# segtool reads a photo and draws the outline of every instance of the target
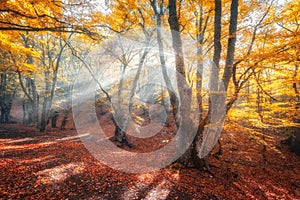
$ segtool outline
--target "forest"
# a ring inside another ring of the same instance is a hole
[[[300,199],[300,0],[141,0],[0,0],[0,190],[0,199],[227,199]]]

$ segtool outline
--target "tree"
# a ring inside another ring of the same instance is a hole
[[[172,37],[173,45],[175,56],[175,64],[177,72],[184,77],[186,76],[184,62],[181,39],[180,33],[178,16],[176,0],[169,0],[169,24],[172,31]],[[236,36],[237,25],[238,7],[238,0],[233,0],[231,4],[231,13],[230,18],[229,33],[230,35],[228,43],[226,64],[223,77],[223,81],[225,85],[225,91],[227,90],[229,81],[231,77],[231,72],[234,56],[234,51]],[[201,143],[202,132],[205,126],[208,122],[208,114],[205,119],[201,121],[198,127],[198,132],[193,143],[186,152],[179,160],[179,162],[185,165],[191,164],[197,167],[202,167],[204,162],[201,162],[199,157],[201,148],[199,147]],[[186,81],[181,79],[177,75],[177,80],[179,93],[182,104],[180,108],[183,112],[181,113],[190,113],[191,100],[192,96],[191,89],[188,85]],[[220,43],[220,27],[219,23],[221,18],[221,1],[215,1],[215,28],[216,28],[214,37],[215,45],[215,53],[214,60],[218,65],[220,57],[221,48]],[[192,123],[189,115],[185,116],[180,117],[187,120],[183,120],[181,126],[183,126],[185,131],[183,138],[180,138],[180,143],[185,143],[184,138],[186,138],[186,134],[189,134],[189,127],[191,127]],[[213,71],[212,74],[212,78],[217,80],[217,82],[212,83],[212,91],[218,91],[218,73]],[[211,100],[216,100],[213,96],[215,95],[212,93]],[[212,111],[210,109],[209,113]]]
[[[16,80],[16,75],[12,72],[8,71],[4,70],[6,71],[0,71],[0,106],[1,110],[0,119],[0,123],[8,123],[12,122],[12,119],[10,119],[10,112],[18,87],[16,87],[17,83],[15,80]]]
[[[170,100],[172,107],[173,115],[176,122],[176,118],[178,110],[179,104],[178,99],[175,93],[174,87],[173,87],[169,76],[167,70],[165,57],[163,41],[162,40],[162,30],[161,32],[162,24],[162,17],[164,14],[165,9],[164,6],[164,1],[162,0],[159,3],[155,0],[150,0],[151,6],[154,12],[156,21],[156,29],[157,39],[159,47],[159,56],[161,64],[162,74],[163,72],[163,78],[166,84],[168,93],[170,98]]]
[[[169,3],[169,19],[168,19],[171,31],[172,31],[172,41],[175,57],[175,66],[177,73],[176,78],[177,76],[177,85],[179,93],[179,97],[181,102],[181,104],[179,108],[180,112],[181,125],[183,130],[182,136],[179,139],[179,148],[186,148],[187,143],[186,140],[187,136],[190,132],[190,128],[193,127],[193,124],[189,114],[190,114],[191,104],[192,92],[191,88],[186,81],[185,78],[186,75],[185,70],[184,60],[182,47],[182,43],[179,26],[179,22],[177,12],[176,0],[170,0]],[[195,157],[192,158],[193,152],[195,146],[191,145],[193,146],[187,150],[179,159],[179,162],[185,165],[189,165],[192,159],[192,166],[197,162]]]
[[[0,4],[0,11],[1,15],[0,20],[0,31],[41,31],[64,32],[83,33],[88,34],[91,36],[95,36],[97,33],[92,31],[92,27],[89,29],[82,25],[84,24],[87,25],[88,23],[87,19],[88,15],[97,13],[98,11],[94,12],[96,13],[88,12],[90,13],[80,12],[84,9],[89,9],[92,4],[90,3],[84,3],[81,1],[56,1],[52,0],[32,1],[27,0],[23,1],[2,1]],[[71,14],[68,12],[70,11],[74,12]]]
[[[56,43],[56,38],[51,38],[51,35],[50,37],[46,43],[47,45],[45,48],[42,44],[42,51],[43,51],[42,55],[46,57],[42,57],[42,65],[44,65],[45,69],[44,73],[45,77],[45,91],[43,104],[40,125],[40,131],[42,132],[44,131],[50,116],[50,113],[53,101],[55,89],[56,87],[58,76],[58,72],[60,68],[60,66],[62,55],[66,46],[67,46],[65,41],[64,43],[61,35],[58,39],[58,46]],[[52,39],[54,39],[53,44],[53,46],[50,44]],[[71,37],[71,36],[70,34],[67,39],[68,41]],[[57,46],[59,47],[57,50]]]
[[[47,94],[44,97],[42,113],[39,117],[39,105],[40,101],[38,87],[35,82],[36,74],[35,68],[39,68],[36,62],[38,48],[35,42],[30,41],[32,37],[37,38],[37,35],[33,36],[29,32],[40,32],[39,36],[48,35],[52,32],[58,36],[66,32],[89,35],[89,37],[98,38],[96,23],[90,22],[95,19],[90,16],[97,15],[102,11],[98,10],[89,12],[83,12],[94,4],[92,2],[70,1],[2,1],[0,4],[0,11],[1,15],[0,20],[0,46],[3,51],[4,70],[8,69],[18,74],[21,87],[25,95],[25,100],[23,105],[24,113],[24,123],[29,124],[36,123],[36,129],[44,130],[48,120],[50,109],[55,88],[55,84],[57,77],[55,72],[53,78],[53,84],[49,82],[49,70],[44,71]],[[49,60],[54,59],[53,55],[48,55]],[[59,55],[62,54],[63,48]],[[46,66],[42,64],[41,66]]]

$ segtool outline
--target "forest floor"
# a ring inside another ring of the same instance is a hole
[[[20,124],[0,124],[0,199],[129,199],[256,199],[300,199],[300,159],[285,146],[280,143],[283,137],[265,133],[267,145],[265,161],[262,154],[263,146],[250,136],[239,131],[223,131],[221,137],[222,155],[217,158],[213,156],[209,157],[212,175],[206,172],[193,169],[187,169],[175,164],[156,171],[145,173],[127,173],[115,170],[101,163],[90,154],[78,136],[77,132],[69,127],[65,130],[54,129],[48,128],[45,133],[35,132],[32,127],[25,127]],[[135,144],[133,148],[150,148],[157,143],[149,141],[147,145]],[[113,132],[113,125],[109,122],[106,127]]]

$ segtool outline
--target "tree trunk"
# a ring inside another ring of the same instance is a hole
[[[46,131],[45,130],[46,126],[50,116],[50,112],[53,102],[54,95],[57,82],[57,78],[58,72],[60,65],[61,57],[66,46],[66,44],[63,45],[62,42],[62,38],[60,38],[60,50],[58,53],[56,61],[55,68],[53,69],[53,73],[52,82],[49,82],[48,80],[50,75],[50,71],[47,70],[44,74],[45,75],[45,79],[46,89],[45,88],[46,95],[44,98],[43,104],[42,115],[40,125],[40,132]],[[68,39],[73,35],[71,34]]]
[[[298,127],[293,127],[293,132],[291,136],[291,142],[290,147],[292,151],[296,153],[296,154],[300,156],[300,128]]]
[[[1,115],[0,116],[0,123],[5,123],[6,119],[5,120],[6,116],[6,110],[5,112],[6,103],[6,95],[7,79],[7,75],[5,72],[1,74],[0,95],[0,111]]]
[[[179,144],[178,149],[187,149],[187,151],[176,161],[186,166],[193,166],[196,164],[192,157],[192,151],[195,145],[186,146],[188,145],[187,138],[189,138],[188,134],[189,135],[194,127],[193,123],[190,117],[191,105],[192,92],[191,88],[186,81],[185,76],[185,67],[182,46],[182,42],[179,27],[179,23],[177,15],[176,0],[169,0],[169,18],[168,20],[172,35],[172,42],[175,55],[175,61],[177,84],[178,89],[179,93],[180,101],[179,111],[177,115],[177,121],[180,122],[180,128],[177,133],[179,136]]]
[[[203,74],[203,65],[204,57],[203,53],[204,37],[206,30],[209,18],[209,16],[208,15],[204,23],[204,20],[203,5],[201,5],[200,9],[200,13],[199,20],[196,24],[197,28],[198,26],[198,31],[196,35],[197,43],[197,79],[196,83],[197,93],[197,97],[199,112],[199,119],[202,120],[203,114],[202,94]]]
[[[43,103],[41,116],[39,124],[40,130],[40,132],[44,132],[46,127],[48,123],[47,123],[49,119],[49,115],[48,111],[50,110],[50,106],[52,106],[48,104],[50,103],[49,99],[52,98],[49,94],[50,82],[48,81],[50,74],[49,70],[48,72],[47,70],[44,74],[45,83],[46,87],[45,88],[45,93],[43,99]]]
[[[28,119],[31,120],[27,123],[33,123],[35,126],[35,130],[39,130],[39,97],[34,79],[33,77],[26,76],[25,79],[26,83],[26,87],[23,83],[22,76],[20,71],[17,71],[21,87],[26,97],[28,98],[30,106],[32,111],[31,112],[27,112],[29,116]],[[27,39],[25,35],[21,35],[22,38],[24,43],[25,48],[29,48],[30,46],[28,42],[28,37]],[[27,62],[28,64],[32,64],[35,62],[34,61],[32,57],[33,56],[27,55]],[[27,106],[23,106],[23,110],[25,107],[25,109],[29,108]]]
[[[34,123],[36,123],[35,128],[35,130],[38,130],[39,128],[39,122],[38,124],[39,120],[39,96],[37,92],[36,87],[34,80],[30,79],[29,80],[32,88],[33,101],[34,99],[33,104],[33,114],[32,112],[33,117],[32,118]]]
[[[156,17],[156,28],[157,38],[159,49],[159,55],[161,66],[164,82],[165,82],[170,99],[170,103],[171,103],[174,120],[175,122],[176,120],[176,115],[178,110],[179,104],[178,97],[177,97],[168,74],[165,60],[164,53],[164,47],[162,39],[161,26],[161,18],[163,14],[163,1],[160,2],[160,8],[158,9],[156,5],[156,1],[154,0],[155,1],[151,1],[151,5]],[[178,128],[178,124],[176,124],[177,126]]]
[[[229,33],[228,43],[226,60],[224,72],[222,80],[224,84],[225,91],[229,90],[228,89],[229,82],[232,76],[232,70],[233,66],[235,49],[236,37],[237,28],[238,12],[238,0],[232,0],[230,12],[230,16]]]
[[[222,9],[222,4],[221,0],[215,0],[215,8],[214,25],[214,50],[213,61],[216,66],[217,69],[219,69],[219,65],[220,61],[222,47],[221,42],[221,27]]]
[[[292,126],[294,127],[289,127],[290,132],[291,135],[285,140],[281,142],[287,144],[290,146],[291,151],[295,152],[296,154],[300,156],[300,130],[299,126]],[[300,106],[300,95],[298,87],[298,83],[295,81],[292,85],[294,92],[296,96],[295,113],[294,117],[293,118],[293,122],[296,124],[300,124],[300,116],[299,112]],[[293,78],[296,79],[298,70],[298,66],[299,65],[295,64],[294,75],[293,73]]]
[[[179,31],[179,24],[177,15],[176,4],[176,0],[169,0],[169,24],[172,31],[172,39],[175,56],[176,69],[178,73],[183,77],[185,77],[184,61],[183,56],[181,38]],[[236,38],[235,36],[237,28],[238,0],[233,0],[231,7],[230,26],[229,31],[230,33],[225,70],[223,78],[224,83],[226,91],[227,91],[228,84],[231,77],[232,65],[233,65],[234,55],[235,42]],[[207,115],[204,119],[200,121],[196,137],[195,137],[192,145],[188,149],[177,161],[187,166],[192,165],[195,167],[202,168],[205,163],[205,159],[203,160],[199,159],[199,153],[200,147],[202,143],[202,139],[204,127],[209,122],[208,120],[210,115]],[[213,69],[210,82],[212,91],[219,91],[219,86],[218,79],[219,75],[218,71],[221,49],[220,37],[221,31],[221,0],[216,0],[215,3],[216,4],[215,11],[215,32],[214,39],[215,45],[214,60],[217,67],[211,67]],[[177,76],[178,87],[181,103],[184,107],[181,106],[180,109],[184,113],[189,113],[190,109],[191,99],[191,92],[185,80],[180,80],[180,77]],[[187,120],[182,120],[181,127],[182,125],[184,129],[189,130],[188,127],[192,127],[192,123],[190,121],[189,116],[180,116]],[[185,145],[185,139],[188,133],[186,130],[179,142],[181,145]],[[217,98],[211,97],[211,100],[215,101],[219,99]],[[214,104],[211,101],[210,104]]]
[[[15,96],[16,90],[16,88],[11,88],[11,82],[15,80],[12,76],[11,74],[4,72],[1,74],[0,81],[0,105],[1,109],[0,113],[0,123],[9,123],[11,122],[10,113],[13,102]]]
[[[22,78],[20,72],[19,74],[19,78],[22,89],[24,93],[29,100],[27,101],[23,107],[24,108],[26,109],[29,116],[28,117],[28,124],[34,124],[35,128],[35,130],[38,130],[39,124],[39,96],[37,92],[36,87],[34,80],[28,77],[24,78],[26,79],[26,89],[25,86],[23,84]]]
[[[0,91],[0,103],[4,103],[6,99],[6,91],[7,83],[6,79],[7,81],[7,76],[6,72],[4,72],[1,74]]]
[[[131,148],[132,146],[128,141],[126,134],[131,118],[132,109],[133,105],[133,99],[137,86],[145,59],[150,50],[149,48],[151,36],[146,34],[146,30],[144,30],[147,45],[145,49],[144,48],[143,53],[139,61],[138,68],[130,90],[128,106],[125,108],[122,107],[121,96],[121,91],[123,88],[123,81],[125,70],[125,66],[123,69],[122,76],[119,87],[118,96],[118,105],[116,105],[117,111],[116,109],[115,116],[116,118],[120,124],[117,124],[115,120],[113,120],[115,125],[115,132],[114,139],[115,141],[119,141],[122,145],[126,145]],[[124,109],[128,109],[129,110],[124,110]]]
[[[67,123],[69,114],[71,113],[71,107],[67,108],[66,107],[63,113],[63,118],[61,123],[60,130],[65,130],[65,127]]]

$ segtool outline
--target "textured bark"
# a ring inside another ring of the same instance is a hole
[[[38,107],[39,103],[39,96],[37,93],[35,84],[33,80],[32,80],[28,77],[25,78],[25,81],[26,85],[23,84],[22,76],[21,75],[19,71],[18,73],[19,77],[19,81],[22,89],[26,98],[28,98],[23,101],[23,123],[26,125],[34,125],[36,129],[38,126],[38,121],[39,117],[38,115],[39,111]]]
[[[202,99],[202,94],[203,74],[203,57],[204,57],[203,53],[204,37],[208,23],[209,19],[209,16],[207,16],[205,20],[202,6],[201,4],[199,19],[199,21],[197,21],[196,26],[198,27],[198,31],[196,36],[197,40],[197,79],[196,83],[197,93],[197,97],[199,113],[199,119],[201,120],[203,116],[202,115],[203,110]]]
[[[289,145],[291,150],[292,151],[296,153],[296,154],[300,156],[300,130],[299,126],[289,127],[291,134],[290,132],[290,137],[283,141],[283,143],[285,143]],[[297,82],[294,82],[292,85],[296,98],[296,103],[295,108],[296,112],[293,118],[293,122],[297,124],[300,124],[300,116],[299,112],[300,106],[300,96]],[[296,63],[294,71],[293,78],[296,79],[298,70],[298,66]]]
[[[10,85],[15,83],[15,77],[11,74],[4,72],[2,72],[0,78],[0,108],[1,106],[0,113],[0,123],[12,123],[12,121],[10,117],[10,113],[14,98],[16,93],[17,87],[13,88],[11,88],[12,86]]]
[[[23,78],[20,71],[18,71],[18,75],[20,84],[25,96],[29,99],[28,104],[25,103],[23,107],[25,113],[29,114],[28,119],[30,121],[22,120],[29,124],[34,124],[36,132],[38,129],[39,131],[39,103],[40,99],[39,95],[37,91],[37,87],[36,85],[33,77],[27,76],[25,78],[26,85],[24,85],[23,80]],[[29,43],[29,39],[24,35],[21,35],[25,47],[28,48],[30,47]],[[28,64],[32,64],[35,62],[34,61],[32,57],[33,56],[27,55],[27,62]],[[23,115],[26,116],[26,114]]]
[[[169,0],[169,24],[172,31],[173,29],[172,35],[173,49],[174,47],[176,70],[180,76],[185,77],[184,61],[183,57],[181,36],[179,30],[179,24],[177,15],[176,4],[176,0]],[[221,0],[215,0],[215,19],[214,26],[215,24],[214,43],[214,61],[217,67],[212,67],[212,71],[210,83],[210,87],[211,91],[219,91],[219,75],[218,71],[221,52],[221,45],[220,41],[221,31],[221,15],[222,9]],[[231,6],[230,26],[229,30],[230,34],[228,45],[226,63],[223,79],[226,91],[227,91],[229,81],[231,77],[232,65],[233,65],[235,44],[236,38],[235,36],[237,28],[238,0],[233,0]],[[197,134],[192,144],[188,149],[185,154],[177,161],[187,166],[191,164],[195,167],[201,168],[205,165],[209,170],[206,158],[201,160],[198,156],[199,154],[198,150],[201,145],[204,127],[209,122],[210,110],[208,115],[199,123]],[[191,127],[191,123],[189,121],[189,116],[187,116],[186,111],[190,111],[191,96],[191,92],[186,82],[181,79],[177,75],[177,81],[181,104],[185,106],[183,109],[182,105],[180,108],[186,116],[180,116],[188,120],[183,120],[181,124],[186,130],[179,142],[183,146],[185,142],[185,137],[188,134],[189,130],[188,126]],[[211,97],[211,101],[218,101],[218,98]],[[211,105],[215,102],[210,102]]]
[[[71,107],[67,107],[63,112],[63,118],[61,123],[60,130],[65,130],[65,129],[68,119],[69,114],[72,112],[72,108]]]
[[[8,121],[7,117],[7,113],[6,96],[7,79],[7,75],[6,73],[2,73],[0,79],[1,77],[0,82],[1,80],[0,85],[0,123],[6,123]]]
[[[237,28],[238,12],[238,0],[232,0],[230,14],[229,36],[228,43],[226,60],[224,72],[222,80],[224,84],[225,91],[227,91],[230,79],[231,79],[232,75],[232,70],[233,66],[235,49],[236,37]]]
[[[291,143],[290,147],[292,151],[293,151],[298,155],[300,156],[300,128],[298,127],[294,127],[294,132],[291,137]]]
[[[156,0],[152,0],[151,3],[152,8],[154,11],[156,18],[156,26],[157,38],[159,49],[159,55],[161,66],[163,77],[164,80],[166,84],[168,93],[170,97],[170,101],[172,108],[174,119],[176,119],[176,115],[178,111],[179,103],[178,99],[176,95],[169,76],[167,72],[167,70],[164,53],[164,47],[162,39],[161,26],[161,18],[163,14],[163,1],[160,2],[160,7],[159,12],[156,5]],[[177,126],[178,128],[178,123]]]
[[[47,125],[47,121],[49,120],[51,107],[52,107],[55,90],[57,82],[57,78],[60,65],[61,58],[64,50],[66,46],[66,44],[63,45],[62,42],[62,38],[60,38],[60,50],[57,55],[55,68],[53,70],[53,76],[51,81],[52,82],[48,81],[49,75],[50,77],[50,73],[51,72],[47,71],[45,73],[46,93],[48,93],[50,94],[44,97],[42,112],[40,124],[40,130],[41,132],[45,131],[45,129]],[[69,37],[70,40],[72,33]]]
[[[178,141],[180,149],[187,148],[187,151],[176,161],[186,166],[194,166],[195,162],[194,164],[192,157],[192,153],[193,145],[187,146],[187,141],[186,141],[194,126],[190,117],[191,104],[192,92],[190,87],[187,83],[185,77],[185,68],[182,46],[182,42],[179,27],[179,23],[177,15],[176,0],[169,0],[169,18],[168,20],[170,28],[172,31],[172,42],[175,55],[175,65],[177,73],[176,76],[177,80],[177,84],[180,98],[179,114],[177,114],[177,119],[180,124],[182,130]]]
[[[296,109],[300,109],[300,95],[298,87],[299,84],[295,81],[292,85],[294,90],[295,96],[296,94],[296,99],[297,101],[295,109],[298,110]],[[297,74],[299,67],[296,63],[295,65],[293,77],[295,80],[297,76]],[[299,121],[298,123],[300,123]]]
[[[222,47],[221,44],[221,25],[222,9],[222,5],[221,0],[215,0],[215,7],[214,24],[214,52],[213,59],[215,66],[216,64],[217,69],[219,69],[219,65],[221,54]]]

